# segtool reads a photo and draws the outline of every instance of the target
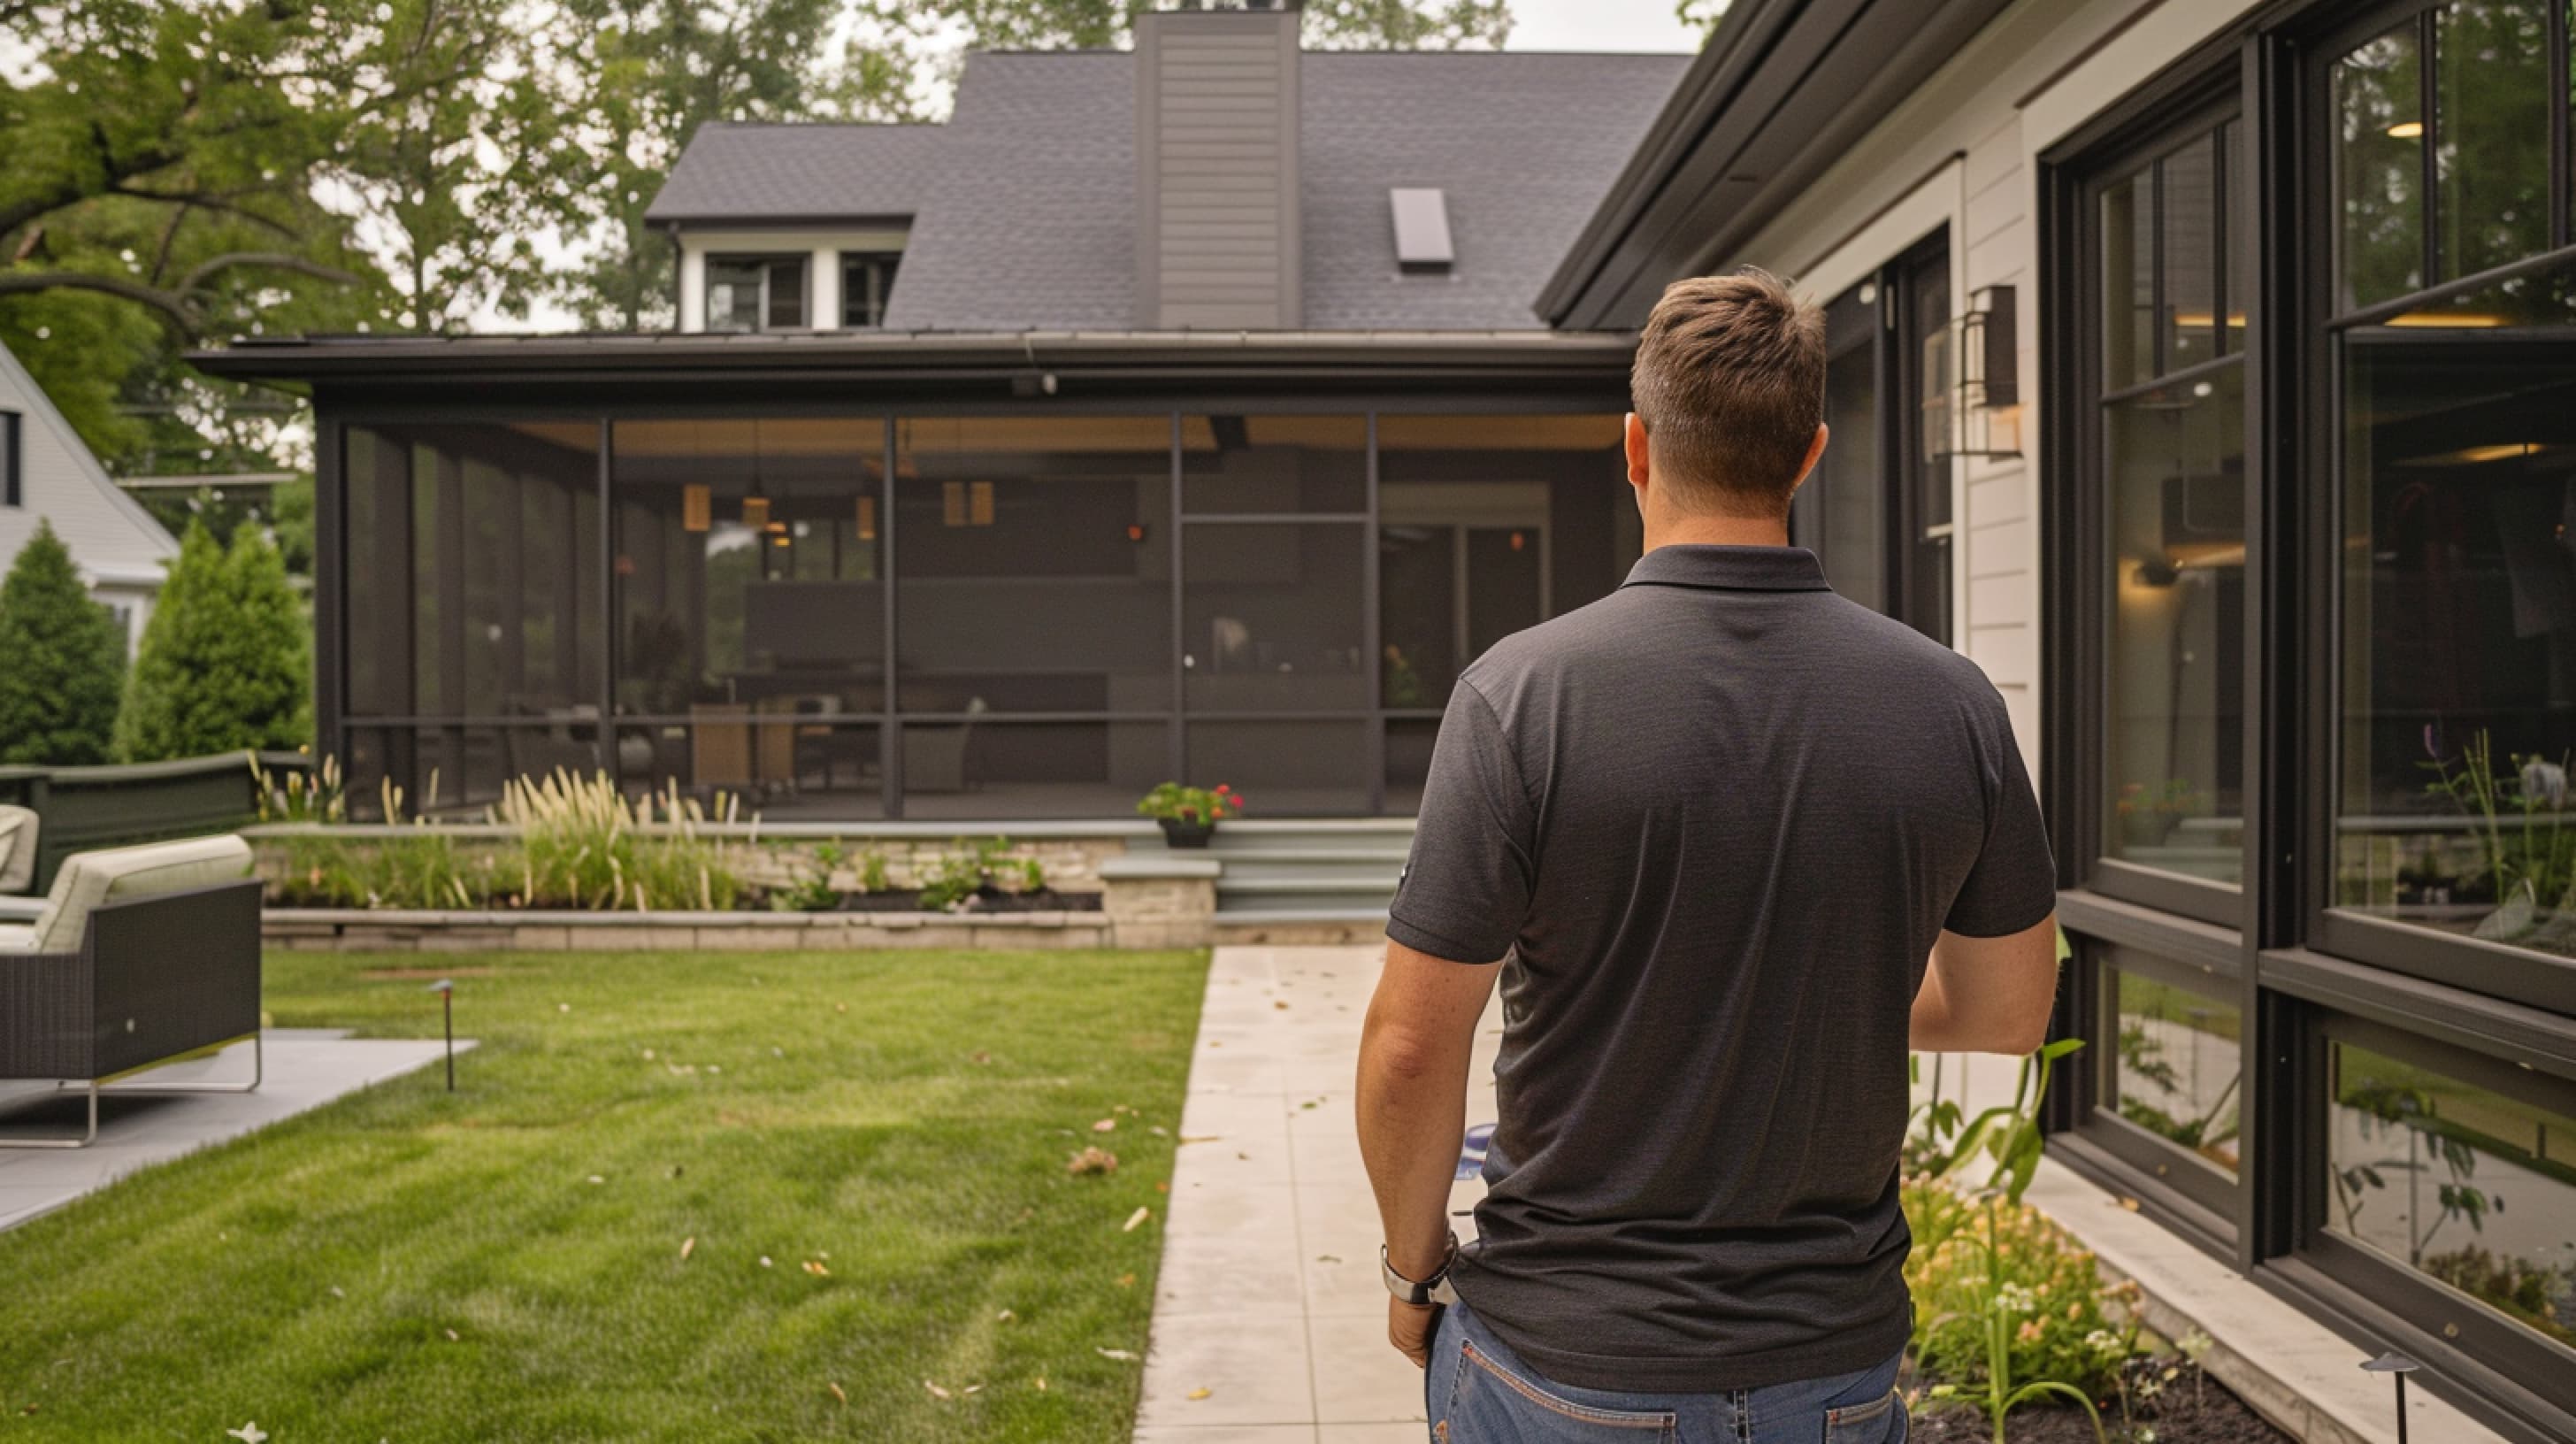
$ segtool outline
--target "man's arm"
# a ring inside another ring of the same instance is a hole
[[[1360,1149],[1375,1192],[1391,1266],[1406,1279],[1425,1280],[1442,1265],[1448,1236],[1447,1205],[1465,1122],[1464,1112],[1474,1031],[1498,975],[1500,963],[1464,964],[1431,956],[1390,939],[1383,971],[1365,1019],[1355,1088]],[[1415,1309],[1391,1299],[1390,1339],[1418,1365],[1425,1363],[1432,1309]]]
[[[2045,1040],[2057,983],[2056,923],[2053,914],[2028,930],[1997,937],[1975,937],[1944,931],[1939,935],[1911,1013],[1910,1046],[1920,1052],[1986,1052],[2020,1056],[2036,1050]]]

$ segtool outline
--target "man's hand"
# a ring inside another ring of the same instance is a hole
[[[1390,1343],[1418,1368],[1427,1368],[1430,1346],[1444,1306],[1436,1304],[1416,1306],[1390,1296],[1389,1301],[1388,1330]]]

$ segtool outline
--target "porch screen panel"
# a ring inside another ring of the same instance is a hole
[[[404,790],[412,807],[473,807],[492,801],[507,777],[562,766],[597,767],[597,665],[605,640],[595,584],[601,566],[595,516],[597,428],[593,421],[536,421],[495,424],[409,424],[351,428],[346,432],[347,720],[352,726],[386,718],[417,719],[377,733],[371,765]],[[566,744],[552,749],[522,744],[551,734]]]
[[[1167,713],[1171,706],[1171,417],[1166,415],[908,418],[896,423],[899,572],[898,703],[906,712],[951,716],[986,713]]]
[[[884,422],[868,418],[727,418],[622,420],[613,427],[612,480],[619,663],[615,684],[620,772],[631,792],[675,786],[707,797],[722,791],[776,816],[859,817],[881,810],[878,759],[865,726],[883,708],[884,526],[878,512],[884,462]]]
[[[1374,647],[1384,705],[1392,712],[1443,710],[1458,673],[1500,638],[1605,595],[1617,586],[1632,558],[1618,555],[1618,511],[1635,507],[1624,473],[1620,416],[1594,413],[1554,415],[1379,415],[1380,508],[1378,529],[1380,630]],[[1390,797],[1407,792],[1396,735],[1389,734]]]

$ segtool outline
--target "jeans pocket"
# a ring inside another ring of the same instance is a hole
[[[1673,1411],[1612,1409],[1574,1402],[1509,1369],[1469,1342],[1463,1344],[1449,1407],[1435,1436],[1448,1444],[1677,1444],[1678,1417]]]
[[[1875,1400],[1867,1403],[1826,1410],[1825,1444],[1902,1444],[1909,1433],[1906,1414],[1899,1395],[1893,1390]]]

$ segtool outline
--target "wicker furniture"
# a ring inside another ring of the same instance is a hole
[[[127,1085],[111,1091],[145,1093],[248,1092],[260,1083],[260,883],[250,876],[251,850],[238,838],[217,836],[80,854],[65,861],[41,915],[32,926],[0,926],[0,1078],[46,1080],[87,1092],[87,1128],[78,1138],[0,1139],[0,1147],[83,1147],[97,1139],[100,1095],[109,1082],[246,1037],[254,1041],[252,1077],[247,1084]]]
[[[0,923],[30,921],[41,914],[43,899],[27,896],[36,876],[41,818],[30,808],[0,803]]]

